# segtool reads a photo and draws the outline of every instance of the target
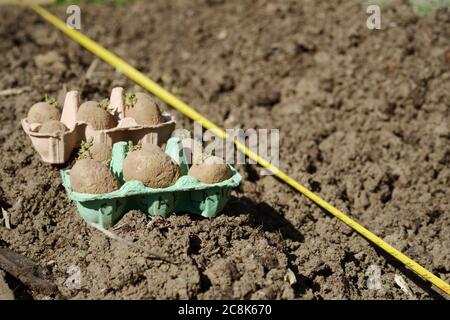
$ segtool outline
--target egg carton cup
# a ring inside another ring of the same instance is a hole
[[[65,163],[69,158],[74,149],[80,146],[82,140],[91,140],[95,143],[103,143],[110,146],[119,141],[131,141],[135,144],[139,143],[146,144],[155,144],[160,146],[166,142],[170,137],[175,127],[175,120],[170,114],[164,113],[162,114],[164,121],[163,123],[151,126],[137,124],[133,118],[125,117],[123,98],[123,88],[117,87],[112,90],[110,99],[109,110],[118,120],[118,125],[114,128],[102,130],[96,130],[86,122],[77,121],[77,114],[80,104],[80,100],[78,91],[71,91],[66,94],[60,121],[66,125],[69,131],[52,133],[51,134],[38,132],[41,126],[39,123],[29,123],[27,118],[21,120],[22,128],[30,139],[33,146],[44,162],[55,164]]]
[[[239,185],[241,181],[241,175],[229,164],[232,174],[230,178],[222,182],[211,184],[202,183],[193,177],[187,175],[189,168],[180,138],[170,138],[167,143],[165,151],[180,167],[182,175],[175,184],[169,187],[156,189],[147,187],[140,181],[124,181],[123,174],[123,165],[128,149],[128,144],[124,142],[114,143],[110,170],[120,182],[121,188],[108,194],[89,194],[76,192],[71,189],[70,178],[70,170],[61,170],[62,182],[70,199],[75,201],[78,211],[86,222],[98,224],[105,228],[109,228],[120,220],[127,211],[134,210],[139,210],[150,216],[158,216],[166,217],[173,213],[186,212],[209,218],[215,217],[225,206],[229,199],[231,190]]]
[[[27,118],[21,120],[22,128],[30,139],[34,148],[38,153],[43,161],[49,163],[58,164],[66,162],[69,158],[72,152],[81,142],[84,137],[84,128],[76,123],[76,115],[79,103],[79,96],[77,91],[71,91],[66,94],[64,105],[60,121],[65,124],[68,129],[66,132],[46,133],[40,133],[38,132],[41,126],[39,123],[29,123]]]

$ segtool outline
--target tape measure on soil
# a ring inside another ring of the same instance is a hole
[[[210,130],[215,134],[223,139],[229,138],[226,132],[215,124],[199,113],[193,108],[176,97],[129,64],[80,32],[74,29],[69,28],[64,22],[37,4],[30,4],[31,8],[46,20],[52,24],[78,43],[109,64],[118,69],[126,76],[176,109],[192,120],[198,122],[205,128]],[[233,141],[239,151],[240,151],[263,167],[273,172],[278,178],[298,191],[331,214],[336,217],[370,241],[402,263],[424,279],[426,279],[444,292],[450,295],[450,285],[429,271],[407,256],[390,245],[370,231],[323,199],[306,188],[282,171],[249,149],[243,144],[235,139]]]

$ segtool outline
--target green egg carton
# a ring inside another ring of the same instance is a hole
[[[151,216],[157,215],[166,217],[173,213],[182,212],[187,212],[200,215],[209,218],[215,217],[225,206],[228,201],[232,189],[241,183],[241,175],[230,165],[232,176],[227,180],[213,184],[201,183],[196,179],[187,175],[189,168],[180,138],[170,138],[167,143],[165,151],[180,167],[182,175],[175,184],[169,187],[157,189],[146,187],[139,181],[124,181],[123,174],[123,165],[128,149],[128,144],[124,142],[118,142],[113,145],[112,158],[109,168],[119,181],[121,186],[119,190],[106,194],[89,194],[76,192],[71,189],[70,178],[70,170],[61,170],[62,182],[70,199],[74,201],[82,218],[88,223],[95,223],[107,228],[118,222],[127,211],[137,209]]]

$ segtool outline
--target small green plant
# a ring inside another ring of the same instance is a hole
[[[82,141],[81,144],[80,148],[77,155],[77,160],[86,158],[90,158],[92,157],[89,151],[93,144],[93,140],[92,138],[86,141]]]
[[[109,107],[110,103],[109,99],[108,98],[104,98],[106,99],[102,99],[99,103],[98,106],[103,109],[109,112],[113,110]]]
[[[135,94],[130,92],[126,92],[124,96],[124,107],[127,108],[133,108],[135,105],[137,101],[137,98]]]
[[[130,152],[137,151],[142,149],[142,143],[133,144],[133,142],[132,141],[128,141],[128,151]]]
[[[49,94],[45,94],[44,96],[44,100],[49,106],[59,109],[59,104],[57,100],[53,97],[48,95]]]
[[[102,143],[98,143],[94,144],[93,139],[94,138],[90,138],[89,140],[81,142],[80,148],[77,155],[77,160],[85,159],[87,158],[96,160],[108,166],[110,165],[111,160],[111,156],[110,152],[104,152],[108,147]]]

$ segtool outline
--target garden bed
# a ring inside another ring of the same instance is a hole
[[[450,12],[440,11],[427,17],[417,17],[408,5],[402,3],[382,11],[382,30],[367,30],[365,8],[353,1],[223,1],[134,1],[124,6],[82,5],[82,31],[126,60],[225,128],[280,128],[280,168],[446,281],[450,281],[450,86]],[[260,175],[257,166],[236,165],[243,178],[242,186],[236,191],[222,215],[210,220],[188,215],[148,220],[138,212],[130,211],[111,231],[139,246],[175,260],[176,264],[151,259],[143,252],[111,239],[83,222],[61,185],[60,170],[71,166],[73,159],[65,165],[50,165],[42,162],[21,128],[20,122],[31,106],[46,94],[63,97],[66,90],[79,90],[84,99],[102,99],[115,86],[134,88],[131,82],[59,32],[29,9],[2,6],[0,30],[1,36],[0,89],[22,90],[20,94],[3,94],[0,112],[0,206],[9,213],[11,229],[7,229],[0,217],[0,244],[32,259],[47,270],[64,296],[76,298],[179,298],[202,299],[216,298],[349,299],[410,299],[394,281],[394,275],[399,274],[405,279],[416,299],[438,298],[424,283],[342,223],[272,177]],[[367,287],[368,271],[381,269],[381,290]],[[16,283],[16,297],[46,298],[41,294]],[[166,105],[165,109],[177,117],[177,128],[192,128],[192,123]],[[73,277],[73,270],[81,270],[80,288],[68,285],[67,279]],[[65,8],[55,8],[53,12],[65,20]],[[290,285],[293,273],[297,282]]]

